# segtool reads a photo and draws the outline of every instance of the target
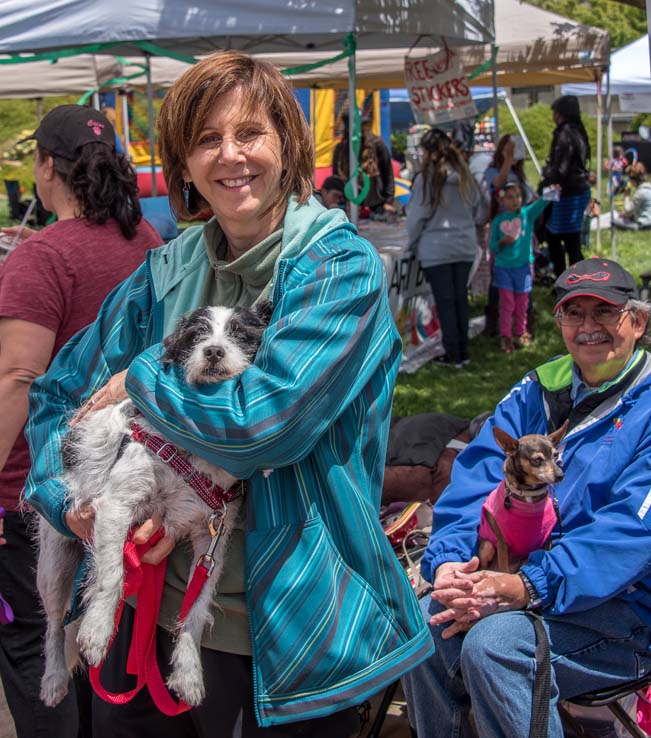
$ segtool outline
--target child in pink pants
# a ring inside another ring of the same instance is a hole
[[[537,217],[548,204],[546,200],[538,199],[526,206],[522,207],[522,192],[518,183],[507,183],[499,192],[500,203],[504,211],[496,216],[491,227],[490,249],[495,255],[492,283],[499,291],[499,316],[501,343],[502,350],[510,354],[515,347],[528,345],[531,339],[527,331],[527,311],[529,295],[532,289],[533,235],[534,223]]]

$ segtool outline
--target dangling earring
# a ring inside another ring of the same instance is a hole
[[[183,193],[184,203],[187,210],[189,207],[190,185],[190,181],[184,181],[182,191]]]

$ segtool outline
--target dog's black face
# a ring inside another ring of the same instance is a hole
[[[188,383],[218,382],[239,374],[252,362],[259,347],[263,332],[269,322],[273,309],[272,303],[266,299],[251,309],[241,308],[207,307],[199,308],[179,319],[175,331],[163,341],[166,351],[162,359],[165,364],[178,364],[185,368]]]

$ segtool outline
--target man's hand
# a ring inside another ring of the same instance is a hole
[[[471,596],[474,583],[480,575],[477,571],[480,560],[474,556],[469,562],[446,562],[438,567],[435,574],[434,587],[431,597],[447,609],[429,619],[431,625],[438,625],[453,620],[454,624],[442,632],[443,637],[447,638],[456,633],[467,630],[470,626],[465,609],[455,606],[458,601],[463,602]]]
[[[435,590],[432,597],[448,608],[431,618],[430,625],[439,625],[451,623],[442,633],[442,637],[447,639],[470,628],[472,624],[485,617],[496,612],[523,609],[529,600],[527,591],[521,578],[517,575],[484,570],[480,571],[474,570],[468,573],[457,570],[455,573],[454,586],[443,591],[444,598]],[[454,588],[459,593],[454,597]]]
[[[446,562],[437,568],[433,584],[434,590],[431,597],[445,606],[457,598],[467,596],[473,589],[473,573],[477,572],[479,565],[479,557],[473,557],[469,562]]]
[[[90,398],[79,410],[70,422],[71,427],[77,424],[90,412],[94,412],[110,405],[116,404],[128,398],[125,387],[126,374],[128,370],[124,370],[112,376],[107,383]]]

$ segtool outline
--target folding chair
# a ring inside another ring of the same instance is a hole
[[[648,738],[647,733],[641,730],[637,723],[626,711],[619,701],[628,696],[635,694],[645,698],[645,689],[651,685],[651,672],[644,676],[645,677],[601,690],[597,690],[574,697],[569,702],[582,706],[591,707],[597,707],[606,706],[610,710],[614,717],[628,732],[634,738]]]

